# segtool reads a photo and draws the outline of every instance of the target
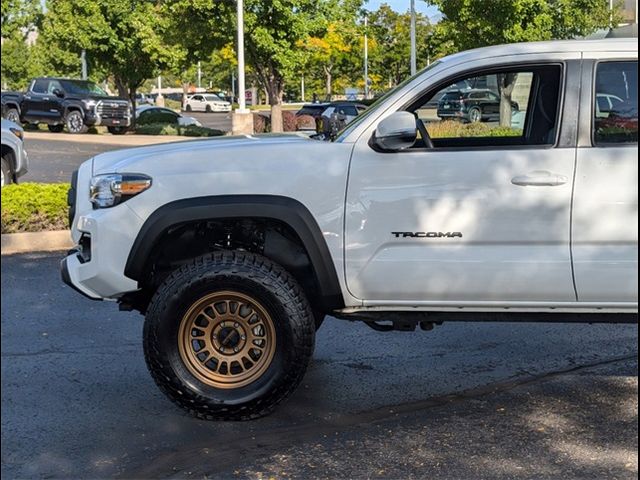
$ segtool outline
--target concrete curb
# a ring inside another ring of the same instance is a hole
[[[56,231],[30,232],[10,234],[1,234],[1,255],[6,255],[22,253],[42,252],[46,252],[66,250],[73,246],[71,235],[69,230],[60,230]]]

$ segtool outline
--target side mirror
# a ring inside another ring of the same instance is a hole
[[[379,123],[372,137],[371,142],[373,147],[382,151],[400,151],[409,148],[414,145],[417,135],[416,118],[411,112],[400,111],[392,114]]]
[[[54,88],[52,91],[52,92],[56,97],[63,98],[64,96],[64,92],[58,88]]]

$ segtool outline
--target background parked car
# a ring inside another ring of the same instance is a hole
[[[152,106],[153,105],[142,105],[136,109],[136,115],[137,123],[142,125],[143,124],[164,123],[175,124],[182,126],[188,126],[192,125],[201,127],[203,125],[196,119],[189,116],[183,115],[168,108]]]
[[[329,105],[329,103],[313,103],[304,105],[296,112],[296,116],[308,115],[313,117],[319,119],[323,113]]]
[[[221,112],[231,112],[231,103],[222,99],[214,94],[195,94],[187,97],[184,109],[187,111]]]
[[[136,104],[139,105],[150,105],[154,103],[154,100],[150,97],[152,96],[139,92],[135,95],[136,100]]]
[[[21,126],[6,119],[2,119],[1,124],[1,187],[16,182],[18,177],[22,176],[28,172],[28,158],[27,153],[24,147],[24,132]]]
[[[441,120],[450,119],[456,119],[472,123],[483,121],[499,121],[500,117],[500,97],[491,90],[478,89],[464,91],[454,90],[447,91],[442,97],[438,105],[437,115]],[[511,102],[513,111],[518,111],[520,106],[515,102]]]
[[[320,117],[317,130],[318,133],[326,137],[330,137],[338,132],[354,119],[367,108],[365,105],[351,102],[332,102],[325,108]]]

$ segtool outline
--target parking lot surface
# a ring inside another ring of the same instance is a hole
[[[270,417],[250,422],[205,422],[188,417],[157,390],[145,368],[141,344],[142,316],[118,311],[114,303],[89,301],[59,282],[58,262],[61,254],[34,254],[2,257],[2,478],[103,478],[117,476],[124,478],[637,478],[637,325],[538,324],[524,323],[445,323],[430,332],[376,332],[361,324],[328,319],[318,333],[315,356],[299,390]]]

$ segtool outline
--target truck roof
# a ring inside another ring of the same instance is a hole
[[[621,51],[622,52],[638,52],[638,42],[637,38],[607,38],[609,39],[587,40],[583,39],[577,40],[559,40],[536,42],[528,42],[500,45],[478,48],[457,53],[443,58],[443,62],[457,62],[478,57],[495,57],[524,54],[539,53],[589,52]]]

